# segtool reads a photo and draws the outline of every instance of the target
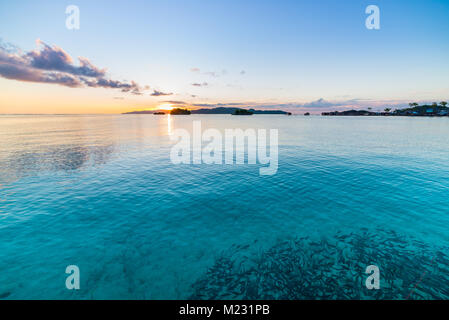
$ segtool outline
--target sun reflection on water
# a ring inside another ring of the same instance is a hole
[[[172,135],[173,134],[172,123],[172,119],[170,114],[168,114],[167,117],[167,123],[168,129],[167,127],[168,135]]]

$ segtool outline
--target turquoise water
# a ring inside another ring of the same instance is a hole
[[[446,255],[449,242],[449,118],[255,116],[239,117],[220,115],[164,116],[131,115],[127,116],[0,116],[0,299],[73,299],[288,298],[360,298],[365,299],[388,298],[436,299],[449,297],[449,260]],[[172,142],[168,136],[176,128],[192,129],[192,120],[201,120],[204,128],[216,128],[222,131],[227,128],[279,129],[279,169],[274,176],[259,176],[260,165],[173,165],[169,158]],[[65,288],[65,270],[68,265],[78,265],[81,273],[81,289],[73,292]],[[365,287],[365,266],[380,265],[381,290],[368,291]]]

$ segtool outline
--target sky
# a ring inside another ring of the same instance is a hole
[[[0,0],[0,113],[115,113],[180,106],[192,108],[223,106],[236,106],[286,110],[297,113],[372,107],[376,109],[405,106],[409,102],[449,101],[449,0],[381,0],[375,1],[289,0],[206,0],[122,1]],[[366,29],[365,21],[369,15],[364,11],[368,5],[378,5],[380,12],[380,30]],[[80,10],[80,30],[69,30],[66,26],[66,8],[75,4]]]

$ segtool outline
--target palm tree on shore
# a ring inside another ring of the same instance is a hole
[[[447,102],[446,101],[442,101],[441,103],[440,101],[440,105],[445,108],[447,106]]]
[[[387,113],[389,113],[391,110],[391,108],[386,108],[383,110]]]

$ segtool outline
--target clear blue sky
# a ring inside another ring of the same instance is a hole
[[[322,107],[319,102],[334,104],[354,103],[363,105],[364,101],[384,103],[399,103],[411,100],[424,101],[447,99],[449,95],[449,1],[437,0],[340,1],[334,0],[302,1],[183,0],[175,1],[19,1],[0,0],[0,38],[5,42],[14,44],[26,52],[36,49],[36,39],[61,48],[75,59],[79,56],[86,57],[95,66],[106,68],[108,78],[135,82],[174,95],[159,97],[149,95],[131,96],[120,92],[94,88],[60,88],[54,84],[27,84],[32,95],[35,91],[32,86],[60,91],[58,98],[70,91],[91,98],[99,112],[106,111],[98,107],[103,96],[107,99],[120,98],[114,101],[119,108],[127,108],[130,104],[144,107],[170,100],[181,100],[192,104],[239,103],[299,106],[301,110],[308,105]],[[76,31],[65,29],[65,7],[71,3],[80,7],[81,29]],[[11,94],[1,104],[20,105],[19,90],[28,90],[24,84],[12,79],[0,79],[0,86],[11,86]],[[365,9],[370,3],[380,7],[381,30],[365,29]],[[193,87],[194,83],[207,85]],[[193,73],[193,67],[201,70]]]

